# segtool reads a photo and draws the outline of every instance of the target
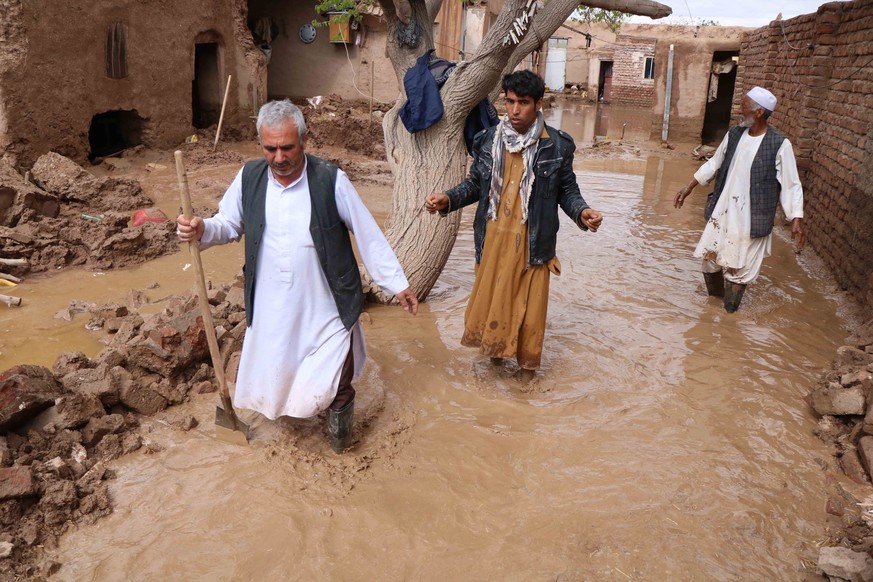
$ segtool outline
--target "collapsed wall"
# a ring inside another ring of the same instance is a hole
[[[736,111],[743,96],[754,85],[766,87],[777,96],[779,103],[771,119],[771,124],[792,140],[805,193],[805,220],[809,241],[832,271],[838,284],[868,306],[873,306],[873,145],[873,66],[873,0],[824,3],[815,13],[775,22],[744,35],[734,103]]]
[[[152,147],[174,147],[198,129],[217,123],[228,75],[233,77],[224,121],[225,125],[248,124],[253,107],[266,98],[266,67],[245,26],[247,7],[245,0],[195,0],[183,3],[154,0],[96,0],[85,9],[81,3],[53,2],[45,0],[0,0],[0,88],[0,155],[19,169],[27,169],[42,154],[52,150],[80,162],[140,144]]]

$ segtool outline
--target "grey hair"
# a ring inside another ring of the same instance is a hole
[[[758,110],[763,110],[763,119],[766,120],[772,115],[772,110],[770,110],[761,105],[756,101],[749,96],[749,99],[753,105],[752,110],[754,112]]]
[[[307,130],[306,123],[302,111],[288,99],[278,101],[272,101],[268,102],[261,107],[259,111],[256,123],[256,128],[260,139],[261,127],[277,128],[285,122],[289,120],[296,126],[300,138],[302,139]]]

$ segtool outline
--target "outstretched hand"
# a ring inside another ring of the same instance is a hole
[[[599,212],[590,208],[585,208],[580,215],[580,222],[592,232],[596,232],[601,224],[603,217],[602,213]]]
[[[675,196],[674,201],[674,208],[680,209],[683,205],[684,201],[691,193],[695,187],[699,185],[699,183],[696,178],[692,178],[688,185],[686,185],[683,189],[679,190]]]
[[[412,315],[416,315],[418,310],[418,302],[417,298],[410,288],[408,288],[396,294],[396,297],[403,309]]]

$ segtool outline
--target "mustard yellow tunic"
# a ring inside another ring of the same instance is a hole
[[[465,315],[465,328],[461,344],[470,347],[480,347],[483,354],[492,357],[515,357],[521,368],[533,370],[540,366],[547,311],[550,271],[560,274],[560,265],[556,257],[545,265],[529,266],[528,261],[529,248],[527,223],[521,224],[522,206],[518,190],[523,170],[522,153],[506,152],[504,160],[504,180],[496,220],[488,220],[481,261],[475,270],[475,280]]]

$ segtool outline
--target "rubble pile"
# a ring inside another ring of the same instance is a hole
[[[15,275],[22,276],[30,272],[42,272],[70,266],[85,266],[96,269],[105,269],[140,263],[178,250],[173,223],[148,223],[138,227],[129,225],[133,211],[153,206],[152,200],[143,192],[139,182],[128,178],[96,177],[68,158],[55,153],[49,153],[41,156],[25,178],[8,164],[0,163],[0,246],[3,250],[3,259],[27,259],[28,265],[8,269]]]
[[[346,101],[336,95],[329,95],[313,107],[313,102],[297,103],[305,113],[309,135],[307,144],[315,149],[330,146],[338,146],[364,156],[379,159],[385,159],[384,135],[382,125],[382,118],[388,107],[379,104],[370,115],[369,103]]]
[[[822,375],[807,397],[808,403],[820,417],[815,432],[817,436],[834,447],[834,452],[840,472],[827,476],[833,491],[826,504],[826,512],[841,519],[840,528],[828,542],[828,547],[822,547],[817,567],[832,580],[873,580],[873,480],[873,370],[873,319],[859,328],[850,340],[852,344],[839,347],[830,369]]]
[[[105,463],[144,447],[151,453],[149,440],[139,433],[140,418],[153,415],[187,400],[190,395],[216,391],[198,298],[173,296],[161,312],[144,317],[122,305],[92,305],[75,301],[74,314],[86,309],[90,317],[87,328],[104,333],[105,348],[92,359],[79,352],[61,353],[50,370],[42,366],[18,365],[0,374],[0,558],[0,579],[49,578],[61,565],[45,559],[42,548],[54,546],[59,536],[78,523],[90,524],[113,510],[106,482],[115,476]],[[240,278],[231,285],[209,290],[209,300],[228,377],[234,377],[245,330],[243,283]],[[173,423],[179,430],[189,430],[198,424],[192,416]]]

